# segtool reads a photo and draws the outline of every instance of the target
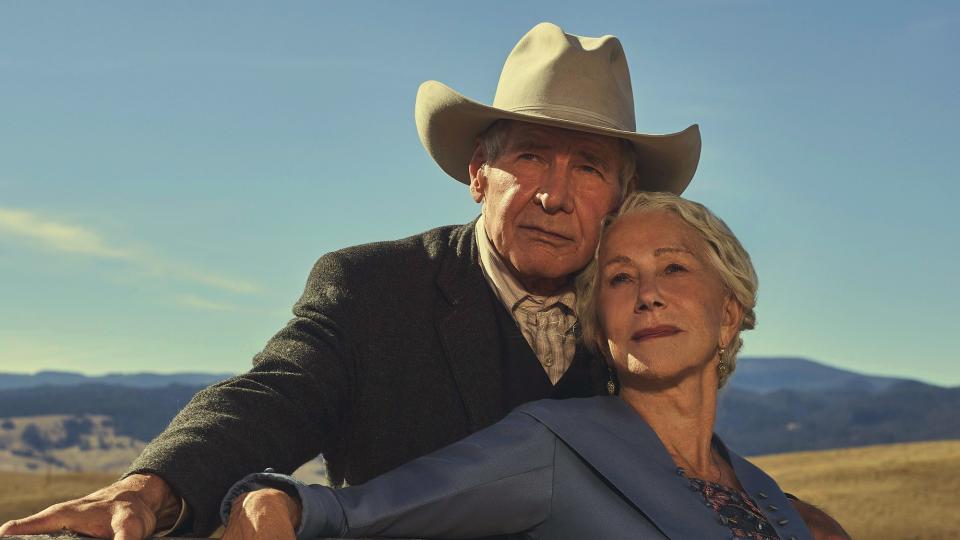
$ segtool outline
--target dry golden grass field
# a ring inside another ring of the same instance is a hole
[[[773,476],[784,489],[824,509],[838,520],[856,540],[933,540],[960,539],[960,441],[940,441],[773,455],[750,459]]]
[[[0,523],[34,513],[54,503],[84,495],[112,482],[118,478],[118,474],[88,473],[68,473],[48,475],[37,473],[0,472]]]
[[[935,540],[960,538],[960,505],[956,502],[960,488],[960,441],[942,441],[784,454],[751,458],[774,477],[785,489],[823,508],[840,521],[856,540]],[[114,480],[115,474],[40,474],[0,472],[0,522],[30,514],[54,502],[85,494]]]

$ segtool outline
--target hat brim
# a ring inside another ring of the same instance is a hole
[[[699,161],[701,146],[699,127],[695,124],[677,133],[656,135],[636,133],[543,116],[512,112],[485,105],[469,99],[438,81],[425,81],[418,89],[415,108],[415,120],[419,136],[425,149],[448,175],[465,184],[470,182],[468,167],[476,146],[476,137],[495,121],[505,119],[522,121],[625,139],[633,144],[637,155],[637,184],[634,189],[646,191],[664,191],[681,194],[692,179]]]

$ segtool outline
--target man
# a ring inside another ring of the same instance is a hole
[[[496,422],[515,405],[535,399],[594,395],[604,391],[608,376],[600,363],[578,348],[570,278],[594,256],[602,217],[617,207],[626,188],[681,192],[691,180],[699,160],[700,140],[696,125],[674,135],[652,136],[635,133],[632,89],[624,53],[616,37],[576,37],[544,22],[523,37],[506,60],[492,108],[469,100],[443,85],[429,80],[418,91],[415,120],[423,144],[445,172],[468,185],[473,199],[482,204],[482,217],[472,224],[439,228],[404,240],[360,246],[325,255],[317,262],[294,312],[296,317],[264,347],[251,371],[200,392],[138,459],[124,479],[83,499],[57,505],[27,519],[5,525],[0,533],[23,534],[66,528],[93,536],[140,539],[153,531],[171,528],[205,534],[219,526],[218,503],[229,486],[247,473],[270,467],[289,473],[322,451],[334,482],[358,483]],[[264,490],[243,503],[264,527],[279,527],[291,501],[277,490]]]

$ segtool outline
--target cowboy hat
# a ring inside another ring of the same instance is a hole
[[[678,133],[658,135],[636,133],[633,95],[627,62],[620,42],[614,35],[595,38],[567,34],[559,27],[550,23],[539,23],[521,39],[505,61],[492,107],[469,99],[438,81],[426,81],[419,88],[416,99],[415,120],[420,139],[427,151],[445,172],[458,181],[469,184],[468,165],[474,152],[477,137],[494,122],[502,119],[515,120],[621,138],[631,142],[636,150],[638,189],[681,193],[692,179],[698,165],[701,143],[698,125],[693,125]]]

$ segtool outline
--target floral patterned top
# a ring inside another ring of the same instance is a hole
[[[698,478],[688,477],[691,489],[700,492],[707,506],[713,509],[719,516],[720,522],[730,528],[733,538],[755,540],[779,540],[779,536],[752,499],[745,492],[731,489],[723,485],[703,480]]]

